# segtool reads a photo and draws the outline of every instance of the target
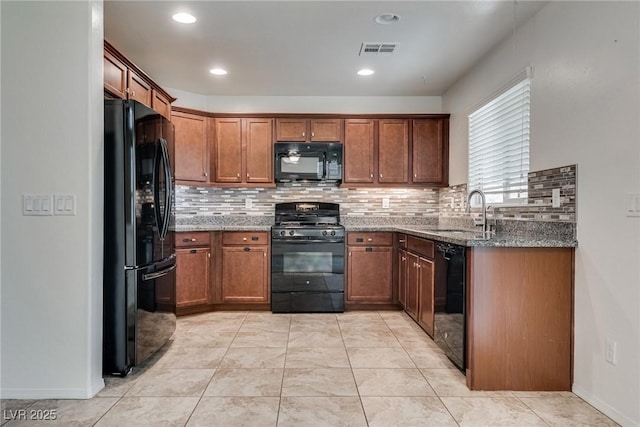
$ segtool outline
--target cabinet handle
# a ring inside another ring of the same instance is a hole
[[[302,135],[304,138],[306,133],[304,132],[303,132]]]
[[[237,178],[240,178],[240,173],[237,173]]]
[[[192,249],[191,248],[190,253],[194,254],[198,252],[196,251],[198,250]]]
[[[379,174],[379,178],[383,178],[383,175],[381,174]]]
[[[414,178],[417,178],[417,174],[414,174]]]
[[[312,131],[311,136],[314,137],[315,135],[314,131],[313,133]]]
[[[210,257],[211,259],[211,253],[210,252],[207,254],[209,259]]]
[[[370,178],[373,178],[373,174],[370,174]]]
[[[404,243],[407,241],[405,239],[401,239],[400,238],[399,243]]]
[[[243,251],[248,252],[252,251],[251,250],[251,248],[249,247],[245,247],[244,246]]]
[[[368,238],[367,241],[370,242],[374,239],[371,238]]]
[[[204,177],[208,177],[208,173],[206,172],[204,172],[203,175]]]
[[[135,91],[132,91],[131,95],[133,96],[131,97],[135,97]]]
[[[248,240],[245,236],[243,239],[243,241],[247,241]]]
[[[248,179],[250,177],[249,173],[247,173],[246,176]]]
[[[401,257],[402,262],[403,261],[406,261],[406,258],[405,257]]]

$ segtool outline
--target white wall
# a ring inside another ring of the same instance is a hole
[[[191,93],[177,89],[166,88],[169,93],[178,100],[172,105],[206,111],[228,113],[322,113],[345,114],[365,114],[386,113],[393,114],[430,113],[441,113],[441,97],[435,96],[417,96],[407,97],[399,96],[395,97],[389,96],[287,96],[209,96]]]
[[[537,170],[577,163],[578,167],[577,222],[579,247],[576,252],[575,269],[575,317],[574,392],[623,425],[640,426],[640,218],[625,217],[625,193],[640,192],[640,2],[550,2],[531,20],[478,64],[443,96],[443,110],[451,113],[451,185],[467,182],[467,116],[469,108],[508,81],[529,63],[534,67],[531,98],[531,170]],[[618,363],[614,366],[605,362],[605,339],[617,340]]]
[[[1,168],[1,246],[1,343],[0,390],[3,398],[88,398],[104,386],[101,373],[102,279],[102,225],[103,173],[102,136],[103,132],[102,45],[102,2],[3,2],[1,20],[1,92],[2,149]],[[77,216],[22,217],[22,193],[52,194],[57,193],[76,194]]]

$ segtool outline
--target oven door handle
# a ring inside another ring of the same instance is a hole
[[[274,239],[276,240],[272,240],[272,244],[283,243],[292,244],[297,244],[318,243],[344,243],[344,239],[314,239],[296,240],[278,239]]]

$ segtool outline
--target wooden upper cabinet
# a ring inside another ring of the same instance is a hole
[[[409,183],[409,174],[408,170],[409,162],[409,121],[400,119],[386,119],[379,121],[378,156],[378,182],[383,183]]]
[[[156,89],[152,89],[151,108],[153,109],[169,120],[171,119],[171,104],[170,100]]]
[[[221,119],[215,119],[215,151],[216,155],[215,162],[215,181],[225,183],[242,183],[242,123],[240,118],[223,118]]]
[[[276,119],[276,141],[321,142],[335,142],[342,141],[342,134],[344,121],[341,119],[315,119],[293,118]]]
[[[374,151],[375,137],[375,121],[371,119],[345,119],[345,125],[344,152],[343,169],[344,167],[343,179],[345,183],[374,183],[374,167],[375,155]]]
[[[276,119],[276,141],[306,141],[308,136],[308,131],[307,127],[308,123],[308,119],[300,119],[294,118],[290,119]]]
[[[104,89],[112,95],[122,99],[127,99],[127,66],[112,54],[105,50],[104,53],[103,69],[104,77]]]
[[[251,183],[268,183],[273,182],[273,119],[248,118],[243,120],[244,124],[245,158],[245,174],[246,182]]]
[[[179,112],[173,112],[171,120],[175,128],[175,179],[179,181],[184,181],[207,182],[208,178],[209,163],[207,129],[207,118],[203,116]]]
[[[421,119],[419,120],[413,120],[412,126],[413,130],[412,169],[413,173],[412,180],[415,183],[426,183],[444,186],[448,185],[448,120],[442,119]]]
[[[344,122],[340,119],[312,119],[310,122],[310,133],[311,131],[310,139],[311,141],[326,142],[337,142],[342,141],[343,126]]]
[[[148,83],[133,70],[129,69],[128,74],[128,81],[129,99],[137,101],[151,108],[152,102],[152,96],[151,85]]]

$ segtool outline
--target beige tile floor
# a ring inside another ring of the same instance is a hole
[[[2,426],[186,426],[323,426],[608,426],[616,424],[570,392],[472,392],[466,388],[464,377],[414,322],[401,312],[352,312],[341,314],[281,314],[242,312],[216,312],[180,318],[173,340],[147,363],[125,378],[106,378],[106,387],[94,399],[86,400],[2,401]],[[9,420],[17,409],[36,410],[56,410],[58,420],[42,422]]]

